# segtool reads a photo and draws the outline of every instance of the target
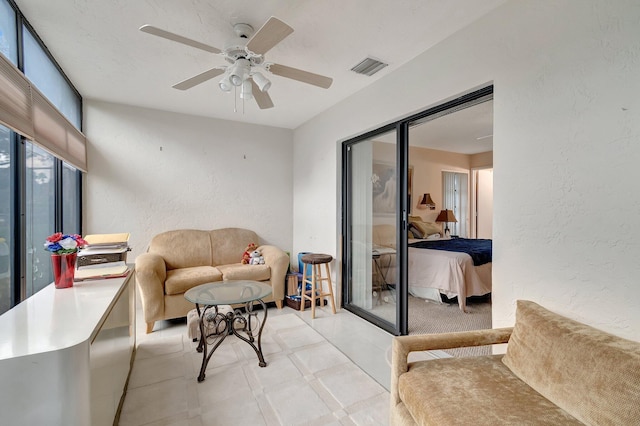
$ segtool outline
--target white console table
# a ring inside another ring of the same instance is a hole
[[[57,289],[51,284],[4,314],[0,317],[0,424],[81,426],[112,425],[119,412],[135,351],[135,283],[133,270],[127,277],[77,282],[71,288]]]

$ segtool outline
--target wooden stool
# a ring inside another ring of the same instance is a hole
[[[331,255],[323,254],[315,254],[313,253],[302,256],[301,260],[304,265],[303,267],[302,284],[300,311],[304,311],[305,305],[305,300],[310,300],[311,304],[311,313],[312,319],[315,318],[315,311],[316,301],[329,296],[333,314],[337,313],[336,311],[329,263],[334,259]],[[323,292],[323,282],[328,281],[328,292]],[[311,280],[308,279],[307,268],[311,264]],[[306,287],[307,282],[311,284],[311,289],[310,294],[307,294]],[[325,265],[326,276],[322,277],[321,265]],[[319,288],[315,287],[319,283]]]

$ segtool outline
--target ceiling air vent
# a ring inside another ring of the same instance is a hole
[[[369,76],[371,76],[382,69],[388,65],[388,64],[382,62],[372,58],[368,57],[350,69],[359,74],[363,74]]]

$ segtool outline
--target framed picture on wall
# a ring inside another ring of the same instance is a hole
[[[373,162],[372,167],[372,189],[373,193],[372,200],[372,210],[374,215],[394,215],[396,212],[396,205],[397,181],[396,168],[395,164],[379,162]],[[412,209],[412,189],[413,167],[410,166],[408,180],[408,202],[410,213]]]

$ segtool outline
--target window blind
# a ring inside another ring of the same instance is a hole
[[[12,64],[4,55],[0,53],[0,123],[23,135],[62,160],[85,172],[87,171],[86,145],[86,137],[67,120],[24,75],[21,71]]]
[[[0,54],[0,121],[6,126],[30,139],[34,138],[31,102],[31,98],[30,83],[22,73],[2,54]]]
[[[466,224],[468,219],[468,175],[465,173],[450,172],[442,171],[443,185],[443,208],[454,211],[453,212],[458,222],[448,224],[453,234],[465,238],[467,237],[467,228]]]

